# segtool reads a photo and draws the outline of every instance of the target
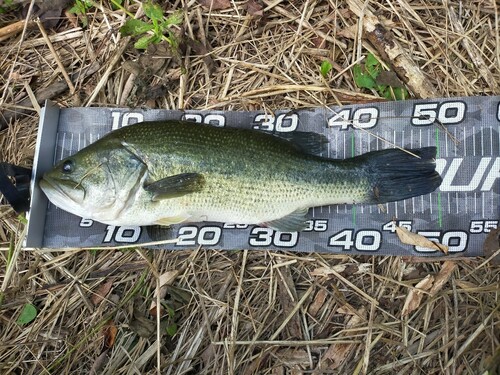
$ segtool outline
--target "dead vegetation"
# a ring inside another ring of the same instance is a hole
[[[377,257],[249,251],[218,252],[203,248],[176,252],[136,250],[58,252],[42,250],[22,252],[23,224],[6,204],[0,206],[0,257],[2,284],[0,311],[0,372],[24,374],[57,373],[86,373],[129,374],[143,373],[322,374],[326,373],[475,374],[489,368],[498,373],[499,337],[499,269],[484,259],[434,260],[394,257]],[[0,159],[22,165],[31,165],[40,104],[49,97],[61,106],[145,106],[155,108],[210,108],[231,110],[297,108],[379,100],[376,93],[357,89],[350,68],[371,51],[398,73],[414,97],[486,95],[498,95],[500,80],[499,8],[495,1],[388,0],[383,2],[354,0],[258,1],[173,1],[165,11],[183,9],[184,23],[174,31],[182,41],[178,56],[161,44],[140,52],[133,48],[133,40],[121,37],[118,30],[128,16],[105,1],[90,8],[87,14],[88,27],[61,7],[55,27],[32,22],[2,34],[0,101],[3,120],[0,135]],[[29,302],[39,311],[35,320],[23,326],[16,323],[22,308]],[[138,18],[143,14],[140,1],[124,1],[123,6]],[[12,25],[23,17],[14,11],[0,16],[1,26]],[[325,79],[320,75],[318,66],[327,58],[334,68]],[[23,12],[48,18],[29,2]]]

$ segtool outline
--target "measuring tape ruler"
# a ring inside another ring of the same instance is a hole
[[[339,205],[311,208],[306,229],[301,232],[277,232],[271,229],[254,226],[218,223],[194,223],[175,225],[167,230],[141,227],[114,227],[74,216],[49,204],[35,183],[31,185],[33,193],[26,246],[52,248],[106,246],[153,242],[166,236],[178,239],[176,244],[164,244],[161,248],[180,249],[201,246],[218,249],[241,249],[245,248],[346,253],[432,256],[441,254],[435,250],[402,244],[396,236],[395,229],[397,225],[447,245],[450,253],[462,256],[482,255],[482,245],[488,233],[498,227],[500,215],[499,195],[500,161],[500,97],[470,97],[432,100],[415,100],[278,112],[271,114],[260,112],[139,110],[103,108],[74,108],[60,109],[48,103],[42,112],[33,172],[38,178],[55,163],[98,139],[111,130],[138,122],[171,119],[180,119],[206,123],[215,126],[232,126],[274,132],[310,131],[324,134],[330,142],[321,155],[332,158],[346,158],[377,150],[396,147],[409,148],[437,146],[437,169],[444,179],[440,188],[431,194],[382,205]]]

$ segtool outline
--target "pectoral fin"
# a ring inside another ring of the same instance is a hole
[[[305,208],[306,209],[300,209],[295,211],[290,214],[279,219],[263,223],[262,224],[270,228],[274,229],[278,231],[287,232],[299,231],[303,230],[306,226],[306,215],[309,209]]]
[[[152,201],[159,201],[159,200],[175,198],[188,194],[200,191],[203,188],[205,181],[204,177],[200,174],[194,173],[185,173],[167,177],[144,186],[145,190],[153,193]]]

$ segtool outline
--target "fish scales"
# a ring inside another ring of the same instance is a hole
[[[336,195],[339,201],[362,201],[367,193],[368,180],[353,168],[339,167],[332,163],[325,168],[325,159],[304,154],[300,152],[289,142],[252,131],[242,131],[238,129],[229,129],[225,131],[205,125],[160,127],[155,124],[145,124],[143,133],[131,127],[123,128],[123,139],[147,156],[149,170],[153,181],[171,175],[192,172],[205,174],[206,184],[203,191],[179,198],[168,203],[171,209],[177,204],[180,208],[190,206],[193,211],[198,212],[212,210],[227,219],[233,219],[230,214],[238,206],[242,212],[248,213],[248,217],[241,215],[239,219],[246,221],[261,217],[269,216],[269,212],[274,212],[272,219],[281,217],[301,207],[308,207],[312,204],[324,204],[332,202],[332,195]],[[360,175],[358,179],[352,179],[356,173]]]

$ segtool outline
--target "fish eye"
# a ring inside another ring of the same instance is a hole
[[[66,174],[72,173],[74,170],[74,162],[71,160],[66,160],[62,165],[62,172]]]

